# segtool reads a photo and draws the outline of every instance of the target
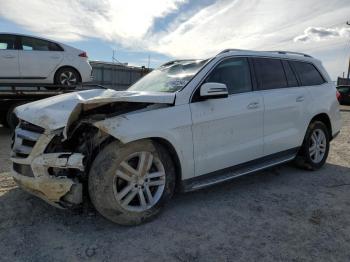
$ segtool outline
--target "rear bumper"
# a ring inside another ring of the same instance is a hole
[[[84,62],[79,68],[80,73],[81,77],[82,83],[85,83],[93,81],[92,67],[91,66],[88,62]]]

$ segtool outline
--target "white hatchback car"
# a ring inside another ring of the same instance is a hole
[[[236,50],[225,50],[210,60],[183,60],[166,63],[143,78],[126,91],[102,90],[91,90],[67,94],[24,105],[15,110],[21,124],[16,128],[12,154],[13,168],[12,176],[21,187],[59,207],[68,207],[82,202],[83,186],[87,189],[93,204],[102,215],[118,224],[131,225],[138,224],[151,219],[172,196],[176,189],[187,191],[198,189],[293,160],[300,166],[312,170],[322,167],[327,159],[330,141],[339,133],[341,121],[335,86],[319,61],[305,54],[281,52],[260,52]]]
[[[79,83],[91,81],[91,77],[92,69],[89,63],[86,52],[57,42],[36,37],[16,34],[0,33],[0,83],[25,83],[66,85],[71,86]]]

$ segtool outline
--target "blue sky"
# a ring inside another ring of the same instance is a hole
[[[350,27],[345,24],[350,18],[350,0],[312,0],[298,1],[286,0],[282,1],[274,0],[192,0],[127,0],[59,0],[1,0],[0,17],[0,31],[31,34],[60,41],[84,50],[88,52],[90,59],[95,60],[111,61],[113,50],[116,50],[116,57],[119,61],[140,66],[147,65],[149,54],[151,58],[151,66],[155,67],[170,59],[177,58],[207,58],[226,48],[234,48],[264,50],[286,50],[306,52],[322,60],[333,79],[345,72],[350,54]]]

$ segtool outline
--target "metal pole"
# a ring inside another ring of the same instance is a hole
[[[349,85],[350,83],[349,79],[350,77],[350,57],[349,59],[348,72],[347,77],[347,81]],[[345,23],[350,26],[350,22],[348,21]]]

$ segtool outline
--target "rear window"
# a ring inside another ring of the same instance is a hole
[[[297,61],[290,61],[290,62],[298,75],[302,85],[304,86],[308,86],[319,85],[325,83],[325,81],[319,72],[315,67],[315,66],[309,63]]]
[[[281,60],[277,59],[263,58],[254,58],[253,60],[256,73],[258,79],[259,89],[263,90],[272,89],[283,88],[288,87],[287,81]]]
[[[22,50],[27,51],[63,51],[63,50],[58,44],[43,40],[35,38],[27,37],[22,37]]]
[[[9,35],[0,35],[0,50],[14,50],[15,48],[15,40],[16,40],[15,36]]]

